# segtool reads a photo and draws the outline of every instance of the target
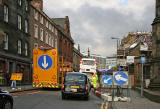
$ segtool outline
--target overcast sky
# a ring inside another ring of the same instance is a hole
[[[87,52],[88,47],[89,47],[92,54],[99,54],[103,56],[110,56],[115,53],[116,53],[116,40],[111,39],[111,37],[117,37],[122,38],[130,32],[143,31],[151,31],[151,25],[155,16],[155,0],[43,0],[44,2],[44,11],[49,17],[54,18],[69,16],[71,32],[71,34],[75,42],[76,47],[79,43],[81,48],[81,52]]]

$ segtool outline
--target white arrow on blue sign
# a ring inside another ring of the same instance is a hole
[[[124,72],[116,72],[113,77],[114,81],[117,85],[126,85],[128,82],[128,75]]]
[[[112,78],[109,76],[103,76],[102,83],[107,86],[112,84]]]
[[[46,55],[43,55],[39,57],[38,62],[39,67],[44,70],[48,70],[52,65],[53,64],[52,59],[50,56]]]

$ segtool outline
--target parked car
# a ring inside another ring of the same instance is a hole
[[[78,72],[69,72],[65,75],[64,80],[64,82],[62,86],[62,92],[61,90],[62,94],[62,99],[64,99],[68,97],[69,96],[82,96],[86,99],[87,99],[89,98],[89,94],[91,87],[89,80],[86,74]]]
[[[3,92],[0,88],[0,109],[13,109],[13,98],[12,97],[8,92],[4,91]]]

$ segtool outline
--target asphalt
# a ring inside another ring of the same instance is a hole
[[[89,100],[84,100],[83,98],[77,97],[71,97],[65,100],[62,100],[61,97],[61,91],[55,90],[41,90],[33,93],[18,95],[13,95],[14,101],[14,108],[12,109],[101,109],[101,108],[103,101],[103,100],[96,96],[95,96],[91,91]]]

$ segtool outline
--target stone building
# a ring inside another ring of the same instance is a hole
[[[124,56],[123,56],[126,61],[127,61],[127,56],[134,56],[134,63],[126,63],[126,66],[125,66],[128,71],[130,75],[135,75],[135,85],[139,86],[141,82],[142,72],[141,56],[145,56],[146,60],[146,61],[143,67],[144,71],[144,80],[146,79],[150,79],[151,74],[150,70],[151,72],[151,62],[152,46],[152,35],[149,31],[149,33],[145,33],[138,32],[134,33],[129,33],[128,36],[123,39],[122,40],[121,45],[122,46],[118,47],[124,50]]]
[[[70,30],[70,26],[69,17],[67,16],[64,18],[54,18],[52,19],[56,24],[58,27],[58,52],[60,56],[63,56],[64,60],[65,63],[69,63],[73,64],[73,56],[74,42],[71,36]]]
[[[31,38],[30,42],[31,46],[31,59],[33,55],[33,52],[32,52],[34,48],[37,48],[42,46],[45,47],[51,47],[56,49],[58,44],[58,31],[55,23],[44,13],[42,9],[43,9],[43,0],[34,0],[30,3],[32,3],[31,7],[31,11],[29,12],[31,12],[30,23],[30,28]]]
[[[30,30],[29,26],[30,10],[30,0],[0,0],[0,31],[1,31],[0,35],[1,39],[0,50],[0,85],[9,85],[9,80],[12,73],[23,73],[23,78],[21,82],[25,84],[31,83],[31,73],[30,66],[31,68],[30,51],[30,44],[29,46],[30,40],[30,35],[29,30]]]
[[[80,61],[82,57],[83,59],[83,56],[80,52],[80,48],[78,44],[78,48],[77,50],[74,46],[73,53],[73,70],[77,72],[79,71],[80,65]]]
[[[106,69],[106,57],[105,57],[101,55],[96,54],[92,54],[91,53],[90,58],[96,59],[97,63],[97,68],[98,70],[102,69]]]
[[[116,67],[117,63],[117,61],[116,56],[109,56],[111,57],[106,57],[106,65],[107,69],[113,69],[111,68]]]
[[[152,79],[155,79],[155,81],[160,82],[160,36],[159,38],[160,34],[160,1],[158,0],[156,0],[156,17],[153,22],[152,26],[153,40],[153,51],[152,58],[153,56],[152,61],[152,71],[151,69],[152,73]]]

